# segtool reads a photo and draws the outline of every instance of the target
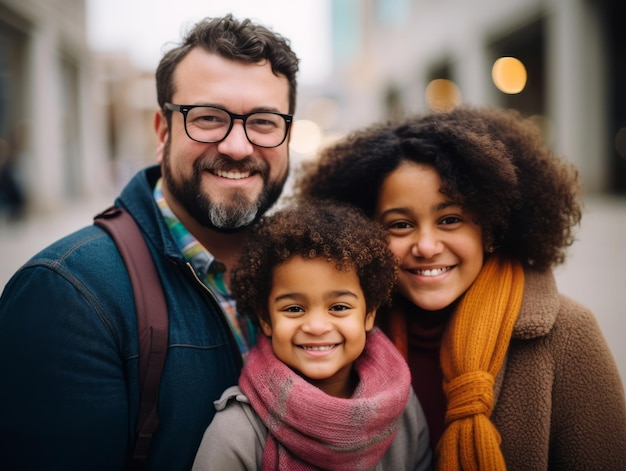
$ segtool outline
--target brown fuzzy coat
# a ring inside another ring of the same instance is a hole
[[[491,418],[502,436],[501,447],[509,470],[594,470],[626,471],[626,409],[623,386],[612,355],[593,315],[587,308],[558,293],[553,274],[526,272],[524,298],[505,363],[496,380],[494,410]]]

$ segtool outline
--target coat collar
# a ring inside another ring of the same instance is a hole
[[[513,331],[512,338],[526,340],[541,337],[547,335],[553,327],[556,320],[559,308],[559,295],[553,273],[550,271],[541,272],[525,270],[525,285],[521,309]]]

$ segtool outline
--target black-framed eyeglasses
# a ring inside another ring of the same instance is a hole
[[[179,105],[165,102],[166,109],[183,113],[185,130],[189,138],[197,142],[210,143],[216,143],[225,139],[232,129],[235,118],[242,120],[246,136],[250,143],[259,147],[272,148],[281,145],[285,140],[293,120],[293,115],[267,111],[247,113],[242,115],[233,113],[219,107],[203,105]]]

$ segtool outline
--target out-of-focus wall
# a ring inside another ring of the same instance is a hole
[[[92,57],[86,42],[84,0],[0,0],[0,141],[4,150],[1,161],[13,164],[12,174],[24,197],[25,204],[24,211],[33,213],[58,211],[65,203],[97,195],[110,190],[111,182],[108,166],[103,93],[94,77]]]

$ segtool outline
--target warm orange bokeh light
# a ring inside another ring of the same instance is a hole
[[[492,70],[492,79],[497,88],[504,93],[511,94],[518,94],[525,88],[527,81],[527,72],[525,66],[519,59],[512,57],[501,57],[495,61]]]
[[[453,81],[445,79],[435,79],[430,82],[426,88],[425,94],[426,102],[430,109],[437,112],[443,112],[451,110],[460,104],[462,99],[460,91],[456,84]]]

